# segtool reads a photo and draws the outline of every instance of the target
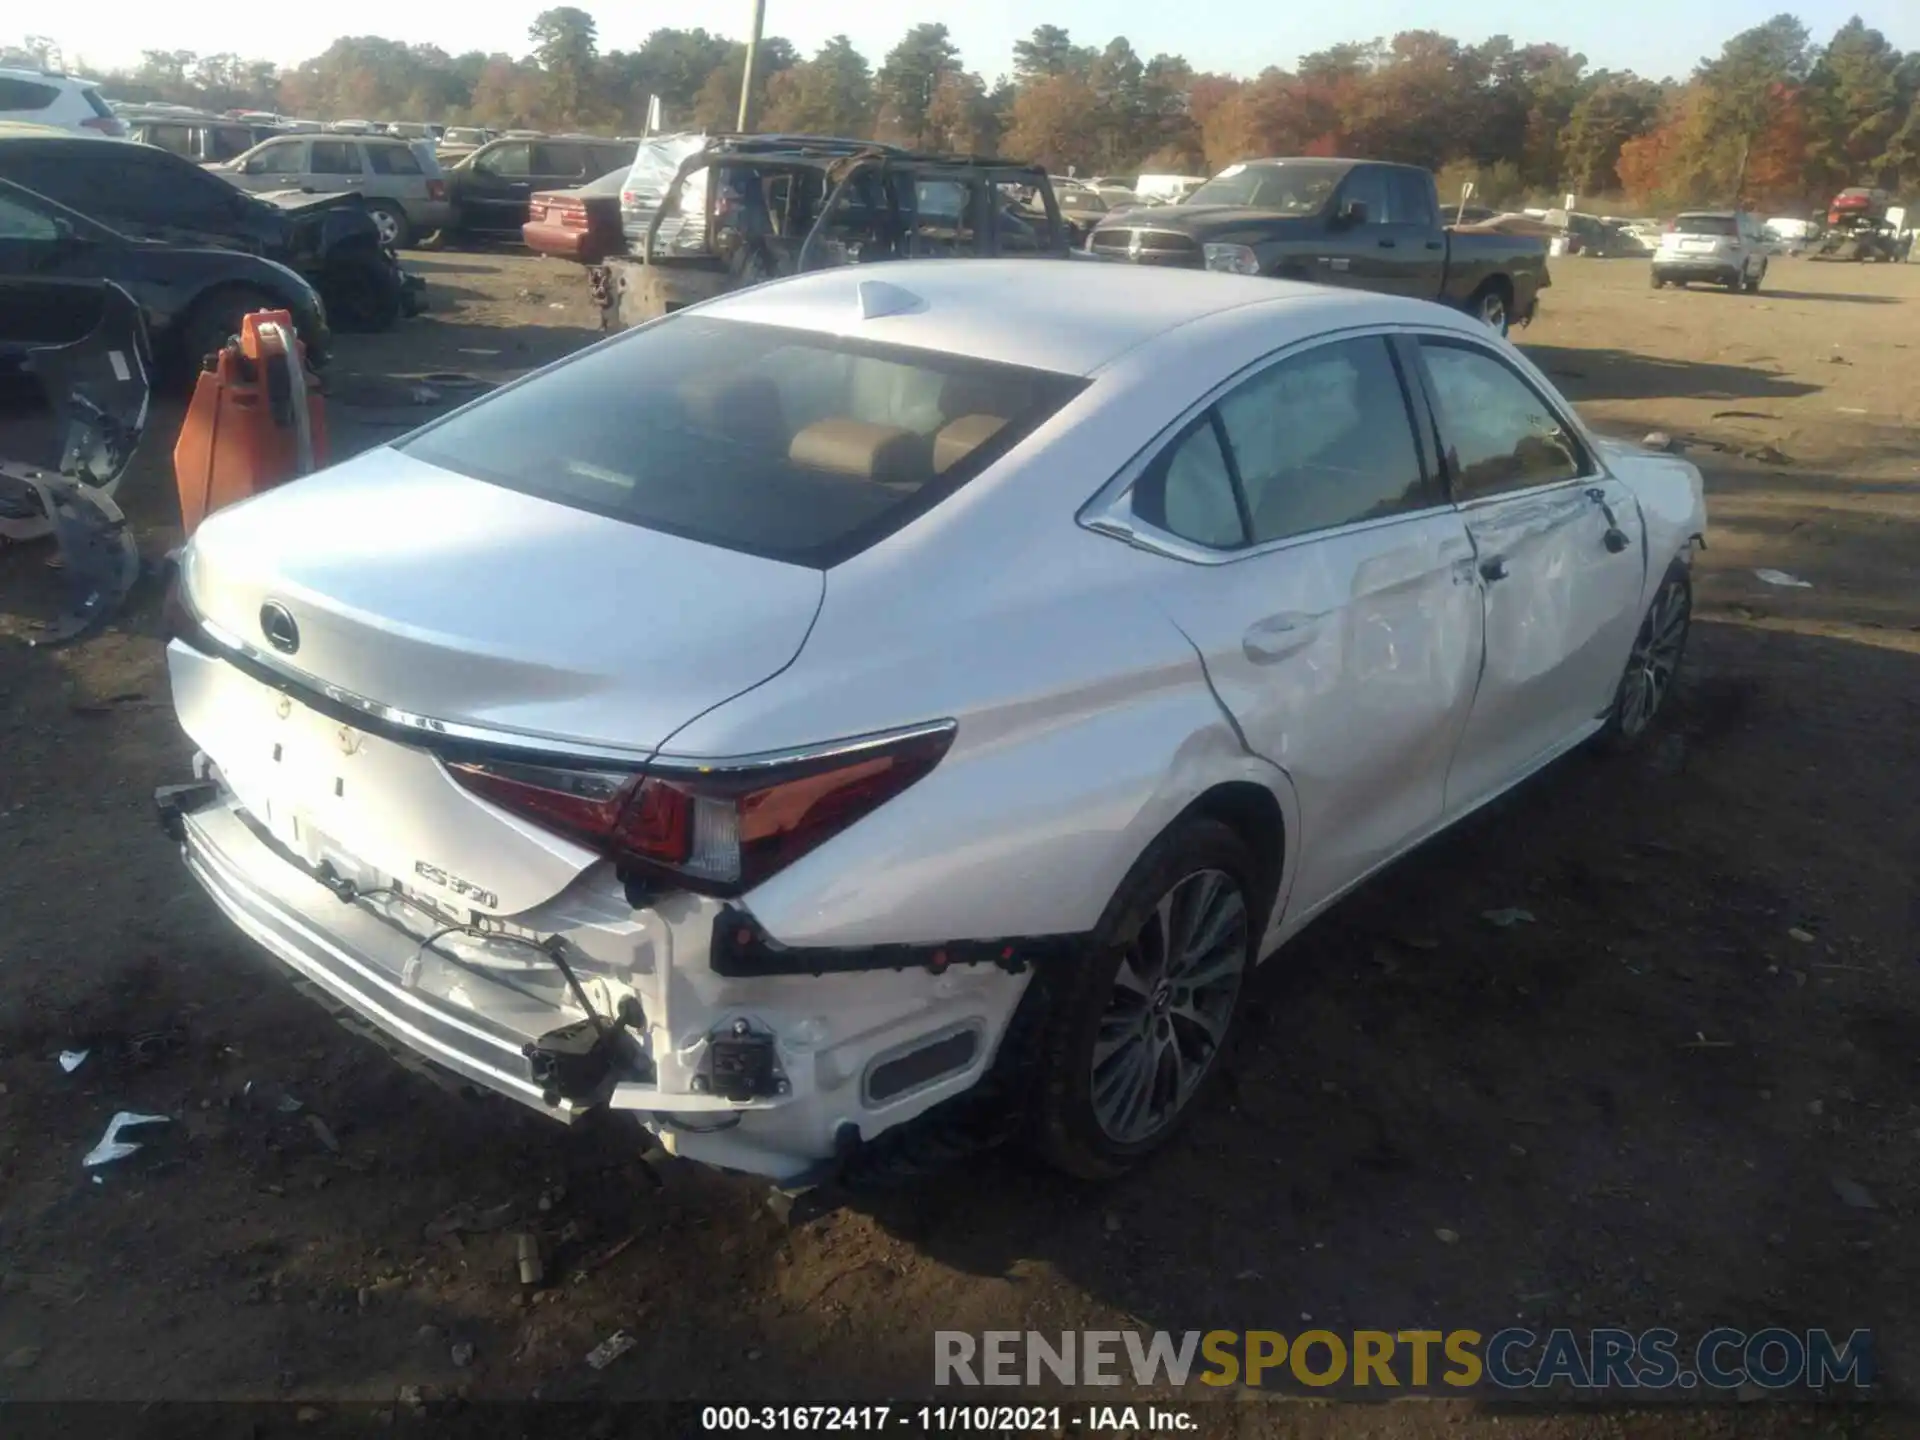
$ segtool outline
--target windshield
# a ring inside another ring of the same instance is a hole
[[[776,560],[826,568],[857,553],[930,508],[996,459],[1084,386],[1076,377],[689,313],[647,326],[535,376],[400,442],[398,448],[427,463],[539,497],[675,535]]]
[[[1233,205],[1303,215],[1316,213],[1324,207],[1344,172],[1328,165],[1277,163],[1233,166],[1191,192],[1183,203],[1190,205]]]
[[[1708,236],[1733,236],[1737,233],[1735,220],[1728,216],[1698,215],[1682,215],[1675,221],[1674,230],[1681,234]]]

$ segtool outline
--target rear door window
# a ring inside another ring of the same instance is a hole
[[[144,142],[155,147],[186,158],[193,158],[193,131],[189,126],[174,124],[150,124],[145,129]]]
[[[330,140],[314,140],[311,146],[311,173],[318,175],[361,175],[362,169],[358,143],[352,141]]]
[[[291,176],[305,173],[305,160],[306,142],[301,140],[288,140],[269,144],[261,147],[249,155],[242,168],[246,175]]]
[[[476,168],[486,173],[505,178],[525,178],[531,174],[532,147],[524,140],[501,144],[479,156],[474,163]]]
[[[531,159],[531,174],[545,178],[567,180],[586,178],[586,148],[576,144],[547,142],[533,144]]]
[[[1431,229],[1438,228],[1438,218],[1434,211],[1431,191],[1424,177],[1409,170],[1389,171],[1389,187],[1391,198],[1391,223]]]
[[[613,344],[596,347],[400,442],[399,448],[424,462],[549,500],[717,546],[818,568],[839,564],[940,502],[1004,453],[1086,385],[1079,377],[688,313],[630,333]]]

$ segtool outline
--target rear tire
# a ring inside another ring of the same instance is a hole
[[[1469,314],[1504,338],[1509,334],[1511,322],[1511,308],[1505,286],[1497,280],[1489,280],[1481,285],[1470,298],[1466,307]]]
[[[1036,1043],[1034,1145],[1049,1163],[1083,1179],[1113,1179],[1171,1140],[1220,1076],[1266,909],[1258,863],[1240,834],[1217,820],[1195,817],[1170,828],[1138,861],[1109,906],[1087,955],[1070,966],[1037,975],[1034,983],[1050,986]]]
[[[1663,289],[1668,282],[1657,272],[1653,272],[1650,277],[1650,284],[1652,289],[1657,290]]]

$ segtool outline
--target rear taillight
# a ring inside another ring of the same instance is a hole
[[[509,762],[448,762],[454,780],[491,802],[597,849],[625,869],[667,877],[697,892],[731,895],[747,891],[845,829],[928,774],[946,754],[955,733],[950,723],[846,744],[794,759],[647,774]]]
[[[440,202],[445,200],[447,195],[446,182],[442,179],[434,179],[430,178],[427,182],[427,194],[429,201]]]
[[[80,126],[117,139],[124,135],[125,129],[123,122],[115,116],[91,116],[80,121]]]
[[[588,218],[583,206],[568,204],[549,211],[549,219],[557,218],[559,223],[565,228],[584,230],[588,228]]]

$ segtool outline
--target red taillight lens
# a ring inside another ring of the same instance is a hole
[[[734,895],[753,887],[850,826],[928,774],[945,755],[955,732],[947,725],[843,746],[798,760],[647,775],[501,762],[450,762],[447,769],[460,784],[504,808],[570,836],[633,868],[669,875],[689,889]]]
[[[576,205],[566,205],[558,208],[557,218],[564,228],[583,230],[588,228],[587,215],[584,207]],[[554,213],[550,211],[549,218],[555,218]]]
[[[430,201],[438,202],[445,201],[447,194],[445,180],[429,178],[427,182],[427,194]]]

